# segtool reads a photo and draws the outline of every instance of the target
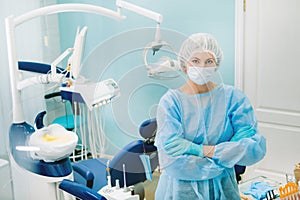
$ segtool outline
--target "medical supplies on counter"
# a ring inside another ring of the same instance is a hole
[[[275,199],[288,200],[300,200],[300,195],[298,181],[294,182],[289,180],[288,179],[286,184],[283,184],[279,182],[263,176],[259,176],[241,183],[239,186],[241,199],[246,200],[271,200]]]
[[[271,200],[275,199],[279,197],[279,194],[278,189],[281,184],[281,183],[275,180],[268,178],[264,176],[259,176],[252,179],[250,179],[239,184],[239,188],[241,195],[241,199],[255,200],[257,199],[258,200],[262,199]]]

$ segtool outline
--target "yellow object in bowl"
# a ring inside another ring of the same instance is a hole
[[[52,136],[48,134],[44,134],[42,137],[43,141],[47,142],[58,141],[58,140],[61,141],[68,141],[71,139],[67,137],[57,136]]]

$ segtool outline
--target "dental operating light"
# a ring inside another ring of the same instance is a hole
[[[148,44],[144,49],[143,56],[143,60],[146,67],[147,71],[149,77],[162,79],[167,78],[174,78],[179,76],[179,74],[177,73],[180,69],[178,62],[178,61],[168,58],[164,57],[160,59],[164,61],[162,62],[160,61],[153,65],[148,64],[147,59],[147,54],[150,49],[152,50],[153,57],[162,47],[166,46],[169,47],[172,52],[175,52],[171,45],[166,42],[161,40],[160,24],[162,23],[163,17],[158,13],[148,10],[127,2],[120,0],[116,0],[116,4],[119,8],[119,12],[121,12],[121,8],[123,8],[134,12],[149,18],[157,22],[156,28],[155,37],[154,41]]]
[[[171,59],[171,58],[167,56],[163,56],[159,58],[159,60],[155,62],[151,62],[147,61],[147,58],[150,50],[152,50],[152,56],[157,56],[159,50],[160,52],[164,51],[170,54],[171,53],[176,55],[175,51],[172,46],[168,43],[164,41],[158,40],[160,41],[155,41],[151,42],[144,48],[143,55],[143,61],[147,71],[147,75],[152,78],[161,79],[166,79],[175,78],[179,76],[180,67],[179,62],[178,60]],[[168,50],[162,50],[163,47],[167,47]]]

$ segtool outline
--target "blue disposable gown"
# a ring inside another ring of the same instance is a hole
[[[220,84],[213,90],[207,93],[190,95],[182,93],[179,89],[171,89],[161,98],[157,113],[157,118],[158,128],[155,143],[158,149],[160,166],[162,171],[156,192],[156,200],[169,200],[210,199],[231,200],[240,199],[237,183],[235,179],[234,165],[238,164],[247,166],[256,163],[264,157],[266,150],[266,142],[264,137],[258,133],[257,124],[252,107],[248,99],[243,93],[231,86]],[[209,145],[215,145],[215,150],[212,158],[205,157],[203,158],[192,155],[184,155],[173,157],[167,154],[164,149],[164,145],[168,139],[177,135],[198,144]],[[234,134],[243,132],[251,132],[250,137],[242,138],[234,141],[230,141]]]

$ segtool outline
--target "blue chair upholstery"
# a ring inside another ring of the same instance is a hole
[[[100,189],[106,185],[107,185],[106,165],[106,163],[108,159],[103,158],[99,158],[97,159],[92,159],[84,160],[74,163],[73,164],[74,176],[74,180],[75,182],[80,183],[87,186],[96,191],[100,190]],[[83,176],[81,172],[80,174],[78,170],[93,174],[94,179],[93,180],[93,185],[89,185],[88,182],[91,181],[85,177],[87,176]]]
[[[106,200],[106,199],[95,191],[81,184],[70,180],[65,179],[60,183],[59,188],[81,199],[86,200]]]

